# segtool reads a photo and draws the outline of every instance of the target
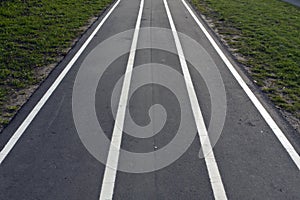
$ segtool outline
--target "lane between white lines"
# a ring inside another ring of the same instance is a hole
[[[4,160],[8,155],[28,127],[36,116],[47,101],[58,86],[72,67],[77,60],[88,45],[95,35],[99,30],[105,22],[110,15],[114,10],[120,2],[120,0],[118,0],[105,16],[96,28],[84,43],[78,51],[64,69],[56,79],[55,81],[35,106],[29,114],[15,132],[10,139],[3,148],[0,153],[0,166]]]
[[[289,155],[299,170],[300,170],[300,157],[299,155],[291,144],[286,137],[282,131],[278,126],[274,120],[260,102],[254,94],[250,89],[242,78],[222,51],[209,33],[205,28],[204,26],[197,17],[192,10],[187,4],[185,0],[181,0],[184,5],[190,14],[203,32],[206,36],[223,61],[232,74],[238,82],[239,84],[245,92],[264,119],[278,139]]]
[[[138,39],[141,21],[143,10],[144,4],[144,0],[141,0],[140,5],[139,11],[134,32],[132,43],[128,60],[122,88],[119,102],[113,131],[107,161],[103,179],[101,191],[99,199],[103,200],[113,199],[113,194],[115,183],[117,168],[118,168],[119,154],[123,132],[123,129],[129,92],[132,73],[135,57]]]
[[[215,200],[226,200],[227,198],[226,194],[217,164],[212,148],[202,114],[201,109],[199,105],[197,97],[192,81],[183,51],[178,35],[174,22],[172,18],[168,4],[166,0],[163,0],[169,21],[172,31],[180,61],[188,94],[190,101],[195,121],[197,129],[199,135],[200,143],[202,147],[203,153],[205,156],[205,161],[207,169]]]

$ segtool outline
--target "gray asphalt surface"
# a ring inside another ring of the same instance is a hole
[[[294,5],[298,7],[300,7],[300,0],[282,0],[284,1]]]
[[[98,84],[95,96],[95,108],[98,120],[105,134],[110,138],[114,127],[115,106],[111,102],[112,95],[118,103],[120,89],[113,90],[119,79],[125,73],[128,54],[116,55],[116,59],[108,67],[102,66],[103,60],[94,57],[102,50],[98,48],[106,39],[124,31],[134,29],[139,7],[139,0],[122,0],[77,61],[34,120],[27,129],[12,151],[0,166],[0,199],[7,200],[53,199],[58,200],[95,200],[99,198],[105,165],[97,160],[86,149],[77,133],[72,111],[72,96],[76,77],[89,58],[93,58],[96,66],[106,69]],[[222,78],[226,93],[226,102],[219,102],[227,105],[226,118],[222,133],[213,149],[228,199],[270,199],[274,200],[293,199],[300,199],[300,178],[299,171],[285,150],[237,82],[183,5],[179,0],[168,1],[177,30],[196,41],[206,52],[199,56],[200,61],[195,67],[189,62],[189,68],[206,126],[210,124],[212,113],[211,95],[205,81],[207,79],[217,82],[216,77],[202,77],[198,68],[207,66],[211,57]],[[138,173],[117,172],[114,194],[114,199],[214,199],[213,193],[204,159],[199,158],[200,142],[196,133],[195,137],[183,155],[167,166],[152,172]],[[182,109],[186,107],[184,118],[191,125],[189,130],[196,130],[186,90],[182,90],[182,97],[186,105],[181,107],[173,92],[168,88],[151,83],[132,91],[128,104],[130,115],[135,123],[142,127],[151,124],[153,130],[159,130],[156,135],[145,138],[134,137],[125,131],[122,140],[122,149],[137,153],[157,151],[169,143],[176,135],[182,116]],[[166,65],[179,74],[182,74],[178,56],[170,50],[176,51],[174,40],[171,34],[160,35],[161,39],[145,29],[140,32],[138,47],[146,46],[158,38],[162,40],[159,44],[168,46],[170,51],[146,48],[137,50],[134,68],[138,69],[142,65],[149,64],[143,74],[133,73],[132,84],[147,80],[173,82],[176,88],[185,88],[184,78],[175,76],[163,76],[155,65]],[[62,70],[91,32],[101,22],[101,17],[83,37],[65,59],[46,80],[0,136],[0,145],[1,149],[36,103]],[[141,24],[141,28],[156,27],[171,29],[162,0],[145,0]],[[250,87],[266,107],[298,152],[300,152],[300,138],[256,88],[252,84],[242,70],[235,66]],[[119,38],[120,46],[111,46],[107,51],[125,47],[129,50],[133,33],[129,31],[126,36]],[[187,58],[196,51],[183,42],[183,49]],[[134,169],[134,162],[128,161],[121,153],[119,165],[132,164]],[[155,154],[151,158],[150,165],[159,166],[159,158]],[[129,115],[126,115],[124,129],[130,130]],[[159,117],[163,112],[166,118],[160,131],[161,122],[165,117]],[[153,105],[158,104],[165,109],[153,109]],[[149,108],[155,117],[149,117]],[[99,153],[107,155],[109,150]]]

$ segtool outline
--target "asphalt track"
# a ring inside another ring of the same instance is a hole
[[[23,199],[88,200],[109,198],[118,199],[294,199],[300,199],[300,182],[299,169],[297,165],[298,153],[294,154],[295,160],[290,157],[295,152],[300,152],[300,138],[249,80],[222,46],[216,41],[219,46],[253,92],[271,115],[284,134],[281,138],[276,137],[277,129],[270,126],[236,79],[223,59],[181,1],[145,0],[139,12],[141,0],[122,0],[103,14],[35,93],[0,136],[1,157],[0,174],[0,199],[6,200]],[[66,75],[39,111],[35,106],[64,71]],[[17,131],[33,110],[36,115],[12,146],[8,148]],[[91,41],[73,64],[72,61],[91,34]],[[287,138],[293,149],[288,152],[282,138]],[[210,137],[210,141],[204,140],[206,131]],[[114,145],[107,144],[105,138],[112,140]],[[126,76],[128,85],[128,100],[126,96]],[[104,22],[94,36],[92,32]],[[214,151],[209,151],[203,154],[211,145]],[[125,106],[123,120],[120,112]],[[199,110],[200,116],[195,114],[198,104]],[[126,71],[131,64],[134,70]],[[120,122],[115,122],[115,118],[121,118]],[[3,149],[10,149],[6,155]],[[201,126],[202,116],[205,127]],[[98,123],[101,127],[101,132],[97,128]],[[166,1],[170,12],[168,16]],[[189,73],[183,69],[185,64]],[[62,71],[69,66],[71,70]],[[188,82],[189,74],[192,85]],[[133,45],[135,36],[137,44]]]
[[[300,7],[300,0],[282,0],[284,1],[294,5],[298,7]]]

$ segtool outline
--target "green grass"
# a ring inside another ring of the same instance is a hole
[[[237,53],[243,56],[246,59],[238,61],[248,67],[253,78],[262,89],[277,106],[291,113],[300,120],[300,9],[279,0],[191,0],[201,13],[212,20],[219,33],[224,36],[227,43]]]
[[[37,73],[38,70],[52,63],[57,62],[58,58],[66,55],[66,49],[72,45],[73,40],[77,38],[82,32],[81,27],[87,25],[89,19],[100,14],[101,12],[112,0],[1,0],[0,3],[0,108],[1,112],[0,119],[0,128],[9,121],[5,118],[6,112],[11,112],[11,108],[8,102],[12,94],[16,94],[19,90],[30,87],[31,85],[38,84],[41,80]],[[14,111],[19,108],[13,108]]]

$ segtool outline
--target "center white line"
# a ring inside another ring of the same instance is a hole
[[[209,138],[207,130],[204,121],[195,91],[191,78],[184,54],[173,19],[172,18],[168,4],[166,0],[163,0],[169,21],[172,31],[176,46],[185,81],[193,113],[199,137],[203,152],[205,156],[205,161],[213,192],[215,200],[227,200],[226,194],[216,161]]]
[[[133,38],[125,73],[124,78],[120,99],[118,106],[116,117],[109,150],[108,155],[106,166],[102,183],[101,193],[99,199],[104,200],[113,199],[113,194],[115,183],[117,168],[118,168],[119,154],[121,143],[123,133],[124,119],[125,121],[126,106],[128,101],[128,97],[130,85],[135,57],[140,27],[144,4],[144,0],[141,0]]]

